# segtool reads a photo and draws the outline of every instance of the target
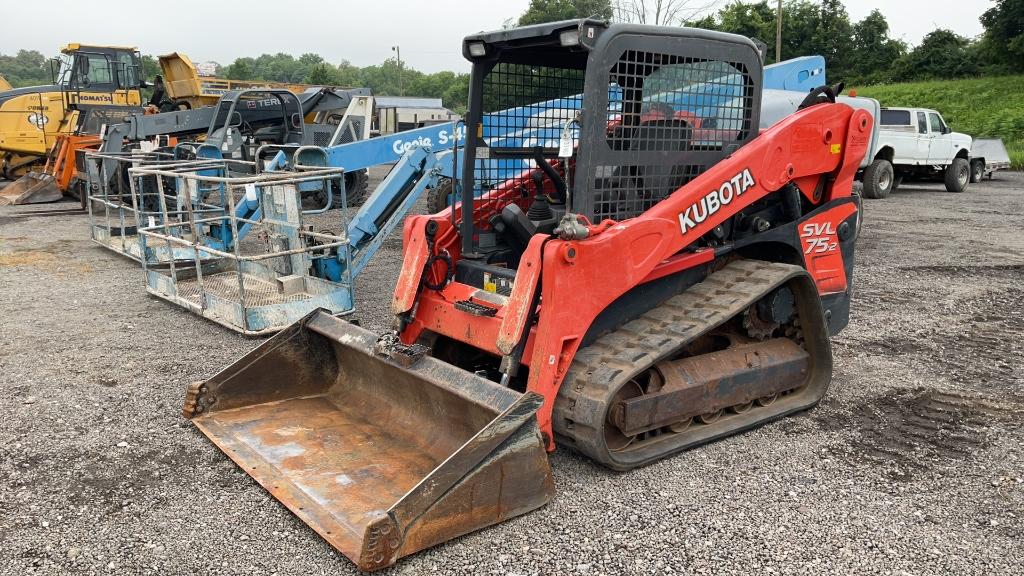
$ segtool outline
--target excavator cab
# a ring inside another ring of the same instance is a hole
[[[473,64],[457,203],[438,214],[407,218],[403,238],[404,260],[392,302],[397,331],[380,336],[322,312],[313,313],[209,380],[190,386],[184,415],[261,484],[362,569],[379,569],[410,553],[539,507],[554,491],[546,456],[558,441],[614,469],[627,470],[814,405],[826,390],[832,369],[827,329],[845,324],[853,242],[848,225],[856,210],[849,189],[866,146],[870,118],[841,104],[813,106],[757,135],[763,62],[750,39],[716,32],[579,20],[538,25],[469,36],[462,51]],[[816,254],[801,256],[810,239]]]

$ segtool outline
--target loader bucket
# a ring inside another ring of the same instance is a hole
[[[363,571],[391,566],[398,558],[541,507],[553,496],[553,481],[535,415],[543,399],[534,393],[521,394],[429,356],[417,356],[418,349],[387,344],[374,333],[318,310],[276,335],[208,381],[190,385],[183,414],[253,478]]]
[[[48,174],[37,172],[28,172],[19,179],[0,190],[0,205],[15,205],[41,203],[54,202],[62,198],[63,194],[58,187],[54,178]]]

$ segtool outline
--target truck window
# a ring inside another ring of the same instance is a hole
[[[911,116],[910,111],[904,110],[888,110],[885,109],[881,110],[880,123],[882,125],[886,125],[911,126]]]
[[[941,133],[943,127],[943,123],[941,119],[937,113],[929,113],[929,119],[930,123],[931,131],[935,133]]]
[[[921,112],[917,112],[918,130],[919,134],[923,134],[927,133],[927,122],[925,113]]]

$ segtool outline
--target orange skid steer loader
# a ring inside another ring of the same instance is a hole
[[[464,39],[463,53],[472,63],[467,132],[455,204],[439,214],[409,217],[403,231],[404,260],[392,302],[396,330],[381,336],[320,311],[313,313],[207,381],[189,386],[184,414],[229,456],[317,532],[365,571],[383,568],[414,552],[540,507],[554,495],[546,452],[563,445],[616,470],[627,470],[815,406],[824,396],[833,371],[829,338],[848,323],[857,209],[851,183],[869,142],[871,115],[835,101],[837,89],[822,87],[810,93],[796,113],[759,133],[762,63],[755,45],[744,37],[709,31],[580,20],[477,34]],[[507,178],[510,166],[524,167],[517,177]]]
[[[0,191],[0,205],[9,204],[24,204],[54,202],[61,199],[65,193],[75,193],[84,207],[86,192],[84,188],[84,178],[78,175],[76,160],[78,152],[97,150],[103,139],[98,135],[60,134],[48,155],[46,163],[41,172],[31,171],[26,174]]]

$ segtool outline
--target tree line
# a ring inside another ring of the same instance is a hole
[[[290,54],[278,53],[236,59],[228,66],[217,66],[217,76],[235,80],[250,80],[302,84],[326,85],[344,87],[369,87],[374,95],[404,95],[441,98],[445,106],[461,114],[466,111],[469,82],[469,74],[444,71],[428,74],[410,68],[393,57],[378,65],[358,67],[345,60],[337,65],[328,64],[320,55],[304,54],[296,58]],[[49,59],[40,52],[33,50],[21,50],[12,56],[0,54],[0,73],[15,87],[46,85],[52,82]],[[160,71],[156,58],[145,54],[142,58],[143,77],[151,81]]]
[[[977,38],[967,38],[947,29],[938,28],[927,34],[918,45],[911,47],[901,40],[893,38],[886,17],[877,8],[858,22],[851,21],[841,0],[823,0],[819,3],[802,0],[787,0],[783,4],[781,59],[786,59],[802,55],[819,54],[825,57],[829,79],[844,80],[848,84],[883,84],[909,81],[996,75],[1024,72],[1024,0],[997,0],[996,5],[979,16],[985,32]],[[765,0],[755,3],[730,3],[714,14],[690,21],[686,25],[736,33],[760,39],[768,44],[768,62],[774,61],[777,8]],[[920,17],[928,18],[924,11]]]
[[[828,78],[852,84],[881,84],[905,81],[997,75],[1024,72],[1024,0],[996,0],[995,5],[979,16],[985,32],[976,38],[967,38],[946,29],[936,29],[925,36],[919,45],[912,47],[892,36],[889,25],[883,13],[876,9],[860,21],[852,22],[841,0],[785,0],[783,4],[781,60],[818,53],[826,58]],[[698,15],[708,0],[531,0],[529,7],[518,19],[520,25],[586,17],[673,26],[683,25],[729,32],[759,39],[768,45],[766,63],[774,62],[777,19],[777,4],[775,0],[750,3],[733,0],[711,14]],[[921,17],[927,19],[927,11],[922,11]]]
[[[233,80],[256,80],[350,87],[368,87],[376,95],[402,95],[441,98],[445,106],[459,113],[464,113],[468,98],[469,74],[444,71],[428,74],[410,68],[396,58],[391,58],[378,65],[358,67],[345,60],[336,65],[329,64],[320,55],[308,53],[295,58],[289,54],[278,53],[273,55],[265,54],[255,58],[239,58],[229,65],[218,69],[218,75]]]
[[[783,5],[781,59],[818,53],[826,58],[829,78],[852,84],[881,84],[903,81],[1024,73],[1024,0],[998,0],[979,17],[985,31],[978,38],[967,38],[945,29],[935,29],[913,47],[892,36],[886,17],[876,9],[860,21],[852,22],[841,0],[784,0]],[[291,55],[281,53],[239,58],[217,70],[218,76],[240,80],[253,80],[369,88],[377,95],[405,95],[441,98],[445,106],[461,114],[465,111],[469,80],[468,74],[445,71],[429,74],[410,68],[394,57],[374,66],[358,67],[345,60],[333,65],[318,54]],[[734,0],[711,14],[701,15],[697,11],[708,4],[706,0],[532,0],[524,14],[508,19],[505,26],[533,24],[582,17],[673,26],[682,25],[725,31],[759,39],[769,45],[766,56],[767,63],[773,62],[776,24],[775,0],[747,3]],[[50,72],[46,57],[37,51],[20,50],[14,56],[0,55],[0,72],[15,87],[50,83]],[[143,77],[150,79],[160,72],[154,57],[143,56]]]

